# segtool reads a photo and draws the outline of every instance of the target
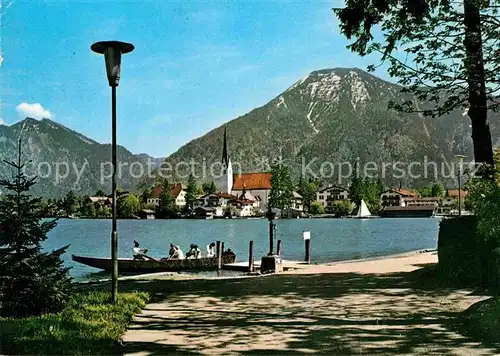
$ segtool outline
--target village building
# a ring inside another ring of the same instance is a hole
[[[95,207],[103,206],[110,207],[112,206],[112,198],[106,197],[97,196],[93,197],[87,197],[86,199],[86,203],[89,203],[94,204]]]
[[[391,189],[385,191],[380,194],[380,203],[382,207],[392,206],[396,206],[405,207],[405,199],[420,199],[420,196],[418,192],[414,190],[401,188]]]
[[[455,189],[448,189],[450,190],[446,190],[445,197],[443,198],[442,205],[445,207],[450,207],[455,204],[459,205],[458,204],[459,195],[463,206],[464,202],[465,198],[466,199],[468,195],[468,191]]]
[[[175,201],[176,207],[183,208],[186,204],[186,192],[184,188],[181,183],[176,183],[174,184],[170,184],[170,191],[171,195]],[[151,197],[147,199],[147,205],[158,206],[160,202],[160,196],[163,191],[163,185],[161,184],[154,188],[151,194]]]
[[[328,187],[320,189],[316,192],[316,202],[322,205],[326,208],[332,206],[333,202],[340,201],[349,200],[349,193],[348,189],[341,186],[335,185],[329,185]]]

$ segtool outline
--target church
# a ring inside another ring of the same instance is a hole
[[[254,207],[258,210],[263,211],[267,209],[267,203],[271,188],[271,173],[241,173],[233,174],[231,162],[228,151],[227,142],[227,129],[225,126],[224,130],[224,134],[222,158],[222,173],[219,185],[221,193],[229,194],[235,196],[240,200],[250,200],[255,202]]]

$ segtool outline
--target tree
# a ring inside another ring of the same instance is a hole
[[[434,196],[433,193],[433,189],[429,187],[426,186],[418,190],[421,197],[430,197]]]
[[[152,194],[152,187],[147,187],[149,188],[144,189],[143,193],[141,195],[141,203],[146,204],[148,199],[151,198]]]
[[[431,195],[432,197],[436,197],[440,199],[444,198],[445,192],[445,190],[443,184],[439,183],[437,183],[432,186]]]
[[[194,177],[191,173],[188,179],[188,185],[186,191],[186,198],[185,196],[186,204],[186,208],[191,209],[193,209],[194,204],[196,200],[197,185]]]
[[[62,201],[62,207],[66,213],[66,214],[70,216],[75,214],[78,208],[77,199],[73,192],[74,191],[69,191]]]
[[[104,205],[100,205],[97,209],[96,214],[97,217],[102,218],[108,218],[112,216],[112,213],[110,208]]]
[[[363,180],[358,174],[357,166],[355,163],[354,167],[350,185],[349,186],[348,192],[348,196],[351,202],[352,202],[357,206],[359,206],[363,197]]]
[[[105,197],[107,196],[105,192],[101,190],[98,190],[95,194],[96,197]]]
[[[124,218],[130,218],[134,216],[140,209],[140,199],[135,195],[133,194],[121,195],[117,200],[117,212],[119,217]]]
[[[278,163],[271,166],[271,189],[268,204],[271,207],[280,209],[283,214],[283,210],[289,208],[293,200],[293,185],[289,171],[287,166],[282,165]]]
[[[303,201],[304,207],[308,210],[310,207],[312,202],[316,200],[316,193],[317,187],[315,183],[304,180],[303,181],[302,176],[299,181],[298,188],[298,193],[303,197]]]
[[[203,192],[206,194],[211,194],[216,193],[217,189],[213,180],[209,183],[207,182],[202,184]]]
[[[324,214],[324,208],[322,204],[318,202],[312,202],[309,209],[309,213],[313,215]]]
[[[163,189],[159,197],[159,204],[157,210],[160,217],[171,217],[175,215],[177,209],[174,198],[172,196],[169,182],[165,179],[163,183]]]
[[[0,185],[6,193],[0,203],[0,268],[0,315],[5,316],[22,317],[60,311],[69,297],[71,288],[71,279],[69,275],[69,268],[64,267],[62,257],[69,245],[50,252],[42,252],[41,243],[47,239],[47,235],[57,224],[56,220],[44,221],[45,213],[42,207],[42,200],[38,198],[33,198],[29,193],[31,187],[36,184],[36,178],[28,179],[24,173],[25,163],[21,163],[22,154],[21,149],[21,140],[19,140],[19,151],[17,163],[4,161],[10,166],[14,168],[16,172],[11,180],[0,180]]]
[[[351,214],[353,209],[352,205],[349,201],[345,200],[341,201],[336,201],[332,203],[331,207],[329,207],[328,212],[336,215],[337,216],[346,216]]]
[[[81,216],[89,218],[95,218],[96,216],[96,211],[94,203],[88,200],[88,196],[87,199],[83,199],[83,203],[80,205],[79,214]]]
[[[382,53],[382,62],[389,61],[389,75],[399,78],[398,83],[404,86],[403,93],[414,94],[413,98],[400,103],[391,102],[390,107],[403,112],[419,112],[426,116],[442,116],[456,109],[467,109],[471,120],[475,162],[493,165],[493,154],[490,130],[488,122],[488,109],[498,111],[500,104],[496,97],[499,89],[498,72],[500,65],[498,46],[500,21],[498,17],[499,6],[488,6],[489,0],[464,0],[454,3],[449,0],[421,0],[417,1],[395,0],[346,0],[346,8],[334,10],[340,21],[341,32],[349,39],[356,39],[349,47],[354,52],[363,55],[375,52]],[[374,26],[382,28],[383,42],[377,42],[370,32]],[[406,53],[406,59],[400,59],[397,53],[402,50]],[[369,70],[374,70],[375,66],[370,66]]]

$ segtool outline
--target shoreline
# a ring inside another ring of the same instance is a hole
[[[329,269],[333,267],[339,267],[345,265],[365,264],[372,262],[383,261],[387,262],[407,258],[418,256],[431,255],[437,253],[437,249],[419,249],[395,254],[361,258],[318,263],[305,264],[305,263],[298,264],[283,273],[290,274],[298,273],[296,271],[305,271],[318,269]],[[209,276],[198,273],[168,272],[162,272],[142,274],[127,276],[120,276],[117,281],[138,280],[164,279],[181,280],[211,280],[236,279],[268,276],[277,274],[265,274],[245,272],[235,272],[234,275],[225,271],[226,276]],[[76,285],[89,285],[110,282],[112,278],[103,278],[105,279],[79,281],[73,283]],[[209,273],[217,273],[217,271],[213,271]]]

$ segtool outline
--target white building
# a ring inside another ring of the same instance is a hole
[[[402,207],[406,206],[405,199],[420,199],[420,195],[416,191],[408,189],[398,188],[400,189],[390,189],[385,191],[380,194],[380,203],[382,207],[391,206],[398,206]]]
[[[331,185],[327,187],[322,189],[321,189],[316,192],[316,201],[322,205],[326,208],[331,206],[335,201],[343,201],[349,199],[348,194],[349,194],[348,189],[340,186],[335,185]]]

